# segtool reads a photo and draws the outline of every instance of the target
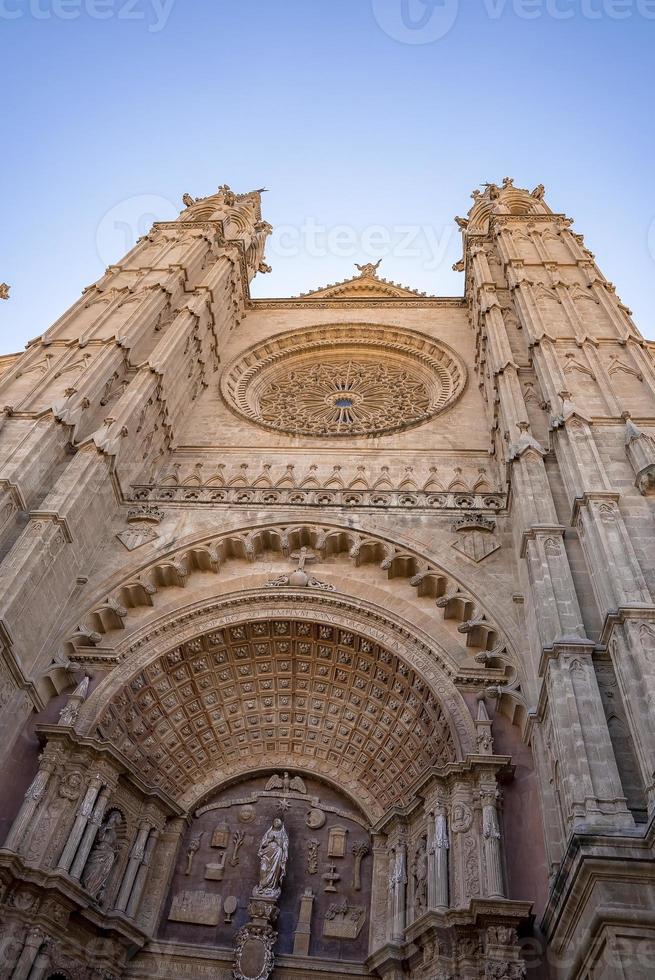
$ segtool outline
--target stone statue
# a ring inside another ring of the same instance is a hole
[[[425,839],[421,838],[416,851],[414,862],[415,896],[415,908],[417,916],[422,914],[427,910],[428,898],[428,863],[427,848]]]
[[[3,282],[0,285],[0,299],[9,300],[9,294],[10,286]]]
[[[197,204],[197,199],[185,192],[182,199],[184,204],[186,208],[192,207],[196,202]]]
[[[58,725],[67,727],[75,725],[82,704],[87,697],[90,679],[89,676],[85,676],[76,688],[67,703],[61,711],[59,716]]]
[[[288,772],[285,771],[282,778],[277,775],[271,776],[265,787],[265,791],[273,791],[281,788],[284,794],[288,794],[291,790],[302,794],[306,794],[306,788],[303,780],[297,776],[291,778]],[[308,560],[304,555],[301,564],[304,565],[304,560]]]
[[[278,897],[281,890],[281,883],[285,876],[288,857],[289,845],[288,835],[281,819],[275,818],[270,829],[266,833],[261,842],[258,852],[260,860],[260,872],[259,883],[255,890],[256,894],[263,897]]]
[[[382,259],[381,259],[376,263],[368,263],[361,265],[356,262],[356,267],[360,272],[362,276],[372,276],[377,278],[377,271],[381,265]]]
[[[122,822],[122,817],[119,811],[114,810],[109,815],[105,823],[98,831],[94,845],[87,860],[82,878],[83,887],[97,900],[101,900],[120,847],[118,836],[118,828]]]

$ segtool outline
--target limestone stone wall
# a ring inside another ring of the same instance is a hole
[[[0,379],[0,750],[10,787],[0,802],[5,837],[0,857],[4,976],[40,980],[58,972],[71,978],[225,976],[259,957],[272,977],[523,978],[526,974],[583,980],[650,976],[648,891],[653,854],[653,488],[655,484],[655,368],[651,350],[569,219],[549,210],[541,185],[529,193],[508,180],[477,193],[463,228],[464,297],[427,297],[387,280],[372,262],[343,282],[294,299],[251,300],[248,283],[268,270],[263,253],[269,232],[258,192],[238,196],[226,186],[202,201],[187,198],[179,220],[158,225],[23,354],[4,359]],[[306,795],[321,802],[368,845],[356,889],[353,852],[308,871],[310,841],[337,847],[306,822]],[[256,895],[256,838],[280,808],[295,836],[280,894]],[[238,817],[229,817],[227,847],[212,845],[214,805],[245,793],[263,815],[228,867],[237,907],[226,913],[219,866],[234,854]]]

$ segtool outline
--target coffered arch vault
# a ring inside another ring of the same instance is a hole
[[[294,766],[335,782],[360,801],[372,821],[408,801],[416,784],[433,768],[444,770],[476,749],[472,718],[459,692],[424,642],[384,615],[335,596],[254,592],[205,601],[179,615],[172,613],[155,628],[138,630],[121,651],[122,663],[109,674],[85,704],[76,729],[109,743],[146,781],[175,798],[182,807],[192,807],[215,786],[259,766]]]

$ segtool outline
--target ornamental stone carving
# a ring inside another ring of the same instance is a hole
[[[122,817],[119,811],[113,809],[108,816],[105,822],[98,832],[97,836],[86,863],[82,877],[82,884],[95,900],[101,901],[104,895],[110,875],[120,848],[118,830],[122,822]]]
[[[260,860],[260,870],[259,883],[253,894],[259,897],[277,898],[280,893],[282,881],[285,877],[289,851],[289,839],[282,820],[277,817],[262,839],[258,852]]]
[[[263,744],[290,737],[299,762],[304,757],[313,762],[317,744],[335,766],[346,765],[351,773],[382,805],[389,806],[402,799],[412,781],[431,765],[446,765],[457,757],[449,724],[441,704],[407,665],[384,647],[351,630],[347,632],[330,623],[273,618],[270,622],[253,621],[210,632],[166,653],[135,675],[103,712],[99,726],[104,738],[135,760],[143,779],[175,795],[219,767],[227,774],[243,753],[261,757]],[[146,735],[154,717],[166,717],[170,727],[167,741],[152,745]],[[323,825],[317,814],[311,816],[311,830]],[[257,724],[248,721],[257,711]]]
[[[316,436],[363,436],[389,433],[425,422],[451,405],[463,391],[467,372],[458,357],[444,345],[396,328],[378,327],[357,324],[346,327],[315,328],[283,335],[246,352],[226,370],[222,383],[223,396],[231,407],[258,424],[297,435]]]

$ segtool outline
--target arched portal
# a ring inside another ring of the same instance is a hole
[[[292,766],[332,782],[363,805],[373,823],[393,807],[407,804],[413,786],[427,772],[456,762],[473,747],[472,721],[465,704],[429,650],[387,618],[375,617],[337,597],[257,594],[207,603],[190,617],[161,624],[158,634],[140,642],[87,702],[78,724],[114,747],[147,782],[189,808],[221,782],[272,766]]]

